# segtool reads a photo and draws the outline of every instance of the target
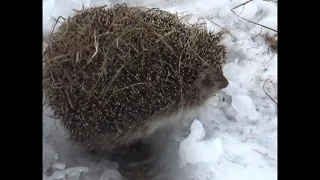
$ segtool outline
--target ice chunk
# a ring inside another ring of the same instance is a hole
[[[55,153],[54,158],[56,161],[59,157],[59,155],[57,154],[56,155]]]
[[[250,120],[257,120],[258,116],[259,118],[259,114],[256,110],[255,105],[254,105],[252,100],[249,96],[245,95],[236,95],[232,97],[232,105],[238,113],[238,116],[235,117],[238,118],[238,119],[246,116],[249,117]]]
[[[230,119],[234,119],[234,118],[237,113],[235,109],[231,106],[227,106],[224,110],[225,116],[229,118]]]
[[[70,168],[60,171],[55,171],[51,176],[46,179],[51,180],[60,180],[66,177],[74,179],[78,179],[80,175],[82,172],[86,173],[88,172],[88,168],[86,167],[72,167],[74,168]]]
[[[197,164],[203,162],[216,162],[219,158],[221,156],[222,150],[222,143],[220,138],[216,138],[215,140],[202,140],[205,136],[205,131],[203,127],[201,122],[195,119],[191,126],[190,131],[191,131],[188,137],[181,142],[179,147],[180,167],[184,167],[188,164]]]
[[[55,161],[52,165],[52,169],[55,171],[56,170],[61,170],[65,169],[66,165],[62,163],[56,162]]]
[[[191,132],[189,136],[190,141],[191,140],[200,141],[205,137],[205,131],[202,124],[199,120],[194,120],[194,121],[191,126],[190,128],[190,132]]]

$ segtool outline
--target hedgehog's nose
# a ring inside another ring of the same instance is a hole
[[[221,90],[222,89],[227,87],[229,83],[228,82],[227,80],[223,81],[222,81],[220,85]]]

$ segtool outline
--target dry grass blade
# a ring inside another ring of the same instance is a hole
[[[212,20],[210,19],[206,19],[209,21],[222,29],[223,31],[224,32],[228,34],[232,37],[233,41],[237,41],[238,40],[236,36],[231,33],[230,31],[216,23]]]
[[[96,32],[94,29],[94,36],[93,34],[94,40],[95,52],[94,53],[87,63],[89,64],[92,60],[97,54],[98,53],[99,43],[97,39]]]
[[[278,41],[276,39],[277,34],[273,35],[275,36],[271,36],[268,34],[266,34],[264,40],[265,38],[265,42],[268,44],[272,51],[273,51],[277,52],[278,48],[277,50],[278,45]]]

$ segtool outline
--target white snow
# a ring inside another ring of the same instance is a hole
[[[54,162],[52,166],[53,170],[64,170],[66,166],[65,164],[57,162]]]
[[[63,0],[43,0],[43,25],[44,31],[50,30],[53,22],[51,17],[66,16],[72,14],[72,9],[78,9],[82,7],[82,2],[85,6],[94,5],[113,4],[117,2],[128,2],[132,5],[143,5],[156,6],[172,12],[192,13],[189,22],[195,22],[199,18],[204,18],[209,29],[216,30],[226,29],[230,34],[225,35],[224,40],[228,47],[227,62],[223,70],[225,75],[229,81],[229,86],[216,96],[209,99],[201,111],[201,117],[193,122],[188,137],[183,137],[179,149],[179,155],[181,163],[180,172],[185,175],[184,179],[205,180],[277,180],[277,174],[277,54],[270,52],[262,35],[266,34],[275,35],[274,31],[252,24],[241,19],[231,12],[232,8],[248,0],[112,0],[108,1],[100,0],[88,0],[84,1],[78,0],[67,1]],[[96,163],[90,161],[72,144],[67,140],[68,134],[62,129],[58,123],[44,115],[43,140],[44,145],[43,156],[43,163],[44,179],[78,179],[80,172],[88,172],[89,179],[121,179],[115,163],[107,161]],[[277,4],[260,0],[255,0],[233,11],[240,16],[249,20],[277,30]],[[46,174],[47,170],[55,166],[57,162],[65,164],[64,168],[54,170],[53,174]],[[166,163],[171,163],[169,157]]]
[[[216,162],[220,157],[222,152],[222,148],[221,139],[217,138],[213,140],[202,140],[205,136],[205,130],[202,125],[202,124],[199,120],[195,120],[192,124],[190,130],[191,131],[189,135],[186,139],[182,140],[179,147],[180,165],[180,167],[184,167],[189,164],[198,164],[203,162],[206,163],[216,163]],[[199,149],[205,149],[205,151],[199,151]]]
[[[237,121],[238,120],[242,120],[241,119],[246,116],[249,117],[250,120],[257,120],[259,116],[259,114],[256,110],[256,108],[254,105],[252,100],[249,96],[245,95],[237,95],[232,97],[232,105],[238,113],[236,116]]]
[[[70,168],[60,171],[55,171],[49,178],[48,176],[48,180],[58,180],[63,179],[67,177],[69,178],[78,179],[80,175],[80,173],[85,172],[83,173],[87,173],[88,172],[88,168],[86,167],[72,167],[74,168]]]

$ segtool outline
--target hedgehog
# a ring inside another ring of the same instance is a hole
[[[96,152],[113,151],[120,147],[125,147],[136,143],[154,133],[156,130],[180,123],[184,118],[198,114],[199,107],[209,98],[222,89],[228,86],[228,80],[223,76],[222,68],[226,61],[226,46],[221,43],[223,33],[209,31],[203,23],[190,24],[176,13],[172,13],[155,8],[137,7],[131,7],[126,4],[118,4],[112,7],[104,6],[92,7],[80,10],[75,10],[74,14],[67,18],[58,18],[56,24],[60,23],[58,28],[54,27],[49,36],[49,41],[44,54],[43,87],[47,106],[52,110],[54,117],[60,120],[63,126],[70,134],[70,139],[74,142],[80,144],[87,152],[98,151]]]

